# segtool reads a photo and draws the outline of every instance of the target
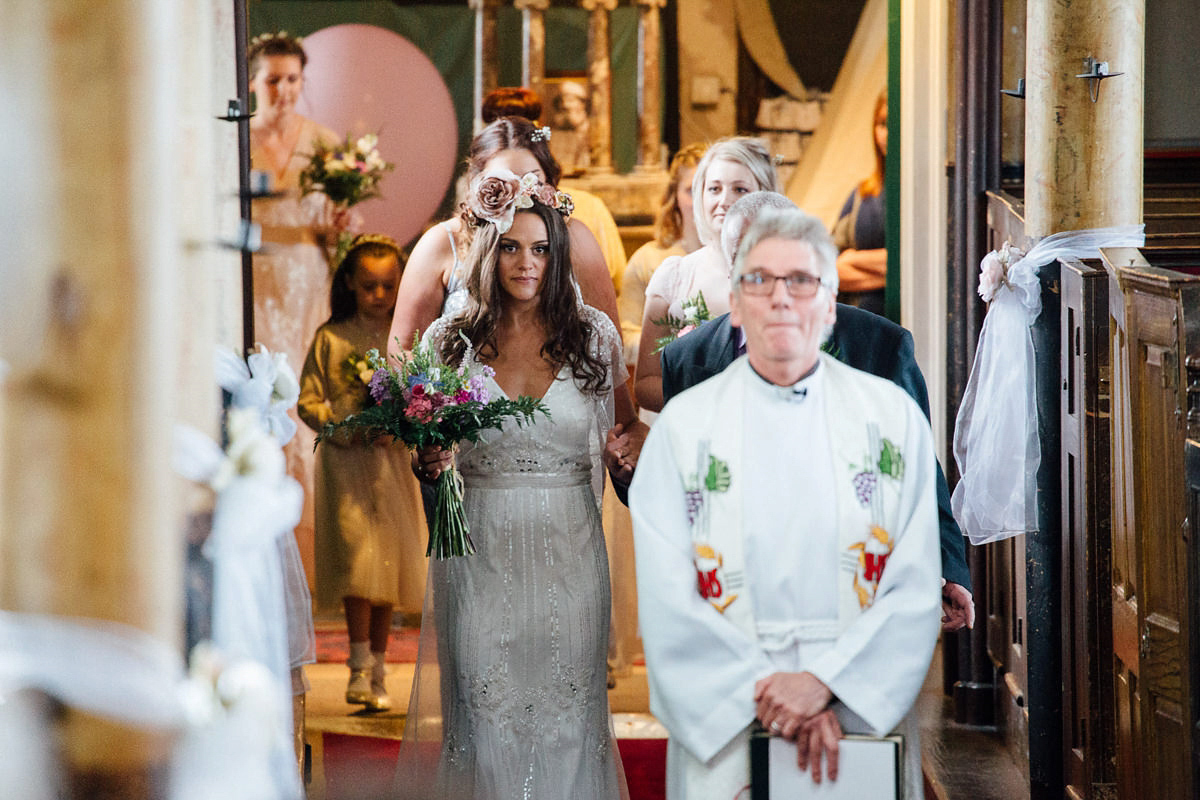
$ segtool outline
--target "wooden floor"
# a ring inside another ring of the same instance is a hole
[[[1028,800],[1030,794],[1028,785],[1021,771],[1005,747],[1002,736],[993,729],[959,724],[954,721],[954,703],[942,690],[942,675],[941,648],[939,643],[916,707],[921,721],[922,760],[926,786],[926,800]]]
[[[942,671],[939,647],[916,707],[921,720],[923,762],[926,780],[926,800],[1028,800],[1029,788],[995,730],[956,724],[953,720],[953,703],[941,691]],[[343,702],[348,674],[344,664],[318,663],[304,668],[311,685],[306,701],[306,737],[313,750],[312,777],[309,786],[309,800],[324,800],[324,779],[320,732],[400,739],[402,735],[413,666],[408,663],[389,664],[388,686],[395,706],[391,712],[366,713]],[[645,667],[634,667],[632,674],[619,680],[616,688],[610,691],[610,702],[620,737],[623,730],[654,736],[661,730],[649,713]]]

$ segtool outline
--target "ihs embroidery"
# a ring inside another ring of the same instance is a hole
[[[870,523],[868,535],[863,542],[852,545],[848,548],[856,557],[853,586],[861,609],[865,609],[872,604],[886,564],[895,544],[895,538],[884,527],[883,493],[880,478],[898,483],[904,476],[904,460],[900,448],[891,440],[880,437],[877,424],[871,423],[868,427],[868,452],[867,466],[852,476],[852,484],[860,505],[870,510]]]

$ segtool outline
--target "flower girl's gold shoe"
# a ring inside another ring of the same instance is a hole
[[[362,669],[352,668],[350,678],[345,697],[347,703],[354,704],[370,704],[373,698],[370,673],[369,669]]]

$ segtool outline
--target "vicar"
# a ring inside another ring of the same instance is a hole
[[[889,381],[860,372],[820,351],[835,322],[836,249],[820,221],[800,211],[767,210],[758,215],[739,246],[733,272],[732,320],[746,335],[746,353],[721,374],[679,395],[665,408],[644,444],[630,490],[635,536],[640,618],[654,713],[669,729],[668,798],[732,798],[749,783],[748,737],[755,718],[775,734],[796,742],[799,768],[811,768],[814,780],[836,780],[838,742],[844,730],[887,734],[899,725],[906,738],[906,797],[919,798],[922,784],[915,724],[906,718],[927,671],[938,630],[939,590],[935,462],[929,425],[915,401]]]
[[[912,336],[905,328],[870,312],[840,303],[836,305],[836,324],[823,349],[843,363],[890,380],[908,393],[929,417],[926,383],[914,355]],[[720,372],[729,365],[744,346],[742,334],[724,314],[667,346],[661,353],[662,391],[664,403],[680,392]],[[937,465],[937,493],[942,575],[942,631],[952,631],[974,626],[974,611],[970,575],[965,558],[965,539],[951,511],[950,495],[942,469]],[[796,205],[785,196],[774,192],[756,192],[741,197],[726,213],[721,234],[721,250],[731,266],[737,247],[750,223],[761,211],[768,208],[795,209]],[[623,487],[614,480],[614,485],[619,495]]]

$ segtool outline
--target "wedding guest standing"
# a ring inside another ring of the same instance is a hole
[[[886,196],[884,190],[884,174],[888,136],[888,113],[886,89],[877,99],[873,116],[872,130],[875,158],[875,170],[857,186],[845,202],[833,231],[834,241],[840,252],[837,263],[841,289],[839,301],[879,314],[884,314],[887,259],[885,227],[886,215]]]
[[[378,712],[392,707],[385,683],[387,650],[394,609],[409,615],[420,614],[424,596],[426,535],[419,488],[410,468],[407,447],[384,436],[368,446],[345,435],[323,438],[316,452],[315,487],[316,513],[316,587],[319,607],[343,606],[350,648],[346,701]],[[397,244],[387,236],[370,234],[356,236],[331,282],[329,320],[318,329],[304,365],[298,408],[300,416],[316,432],[363,409],[371,400],[366,387],[372,373],[364,359],[369,350],[384,352],[401,276],[401,255]]]
[[[707,147],[702,144],[692,144],[680,149],[672,159],[668,169],[668,182],[656,216],[654,239],[644,244],[630,257],[624,273],[618,303],[622,333],[626,349],[627,363],[636,365],[647,289],[650,278],[666,259],[675,256],[682,257],[699,249],[701,244],[693,209],[693,180],[697,166]]]
[[[606,315],[578,301],[570,270],[569,199],[545,185],[522,184],[508,168],[488,168],[473,181],[463,222],[475,231],[465,262],[467,296],[461,310],[432,324],[425,337],[451,368],[469,358],[494,370],[486,385],[493,397],[540,397],[550,413],[522,426],[511,421],[476,444],[463,443],[456,457],[475,554],[430,562],[431,603],[423,621],[421,651],[401,754],[398,787],[412,797],[613,800],[626,795],[609,714],[605,669],[610,607],[607,561],[593,476],[599,471],[598,449],[613,420],[633,421],[632,405],[614,401],[614,390],[625,378],[620,335]],[[422,450],[414,468],[424,480],[433,481],[451,461],[447,450]],[[436,769],[435,787],[420,777]]]
[[[637,365],[635,389],[639,406],[654,412],[662,409],[661,372],[658,354],[658,341],[671,335],[684,325],[685,307],[702,298],[711,318],[726,312],[729,308],[729,268],[720,251],[721,226],[727,209],[744,195],[761,190],[777,191],[777,177],[769,151],[761,140],[748,137],[729,137],[711,145],[697,166],[693,184],[693,207],[697,231],[703,247],[683,257],[666,259],[654,274],[647,287]],[[664,321],[678,320],[675,330]]]

